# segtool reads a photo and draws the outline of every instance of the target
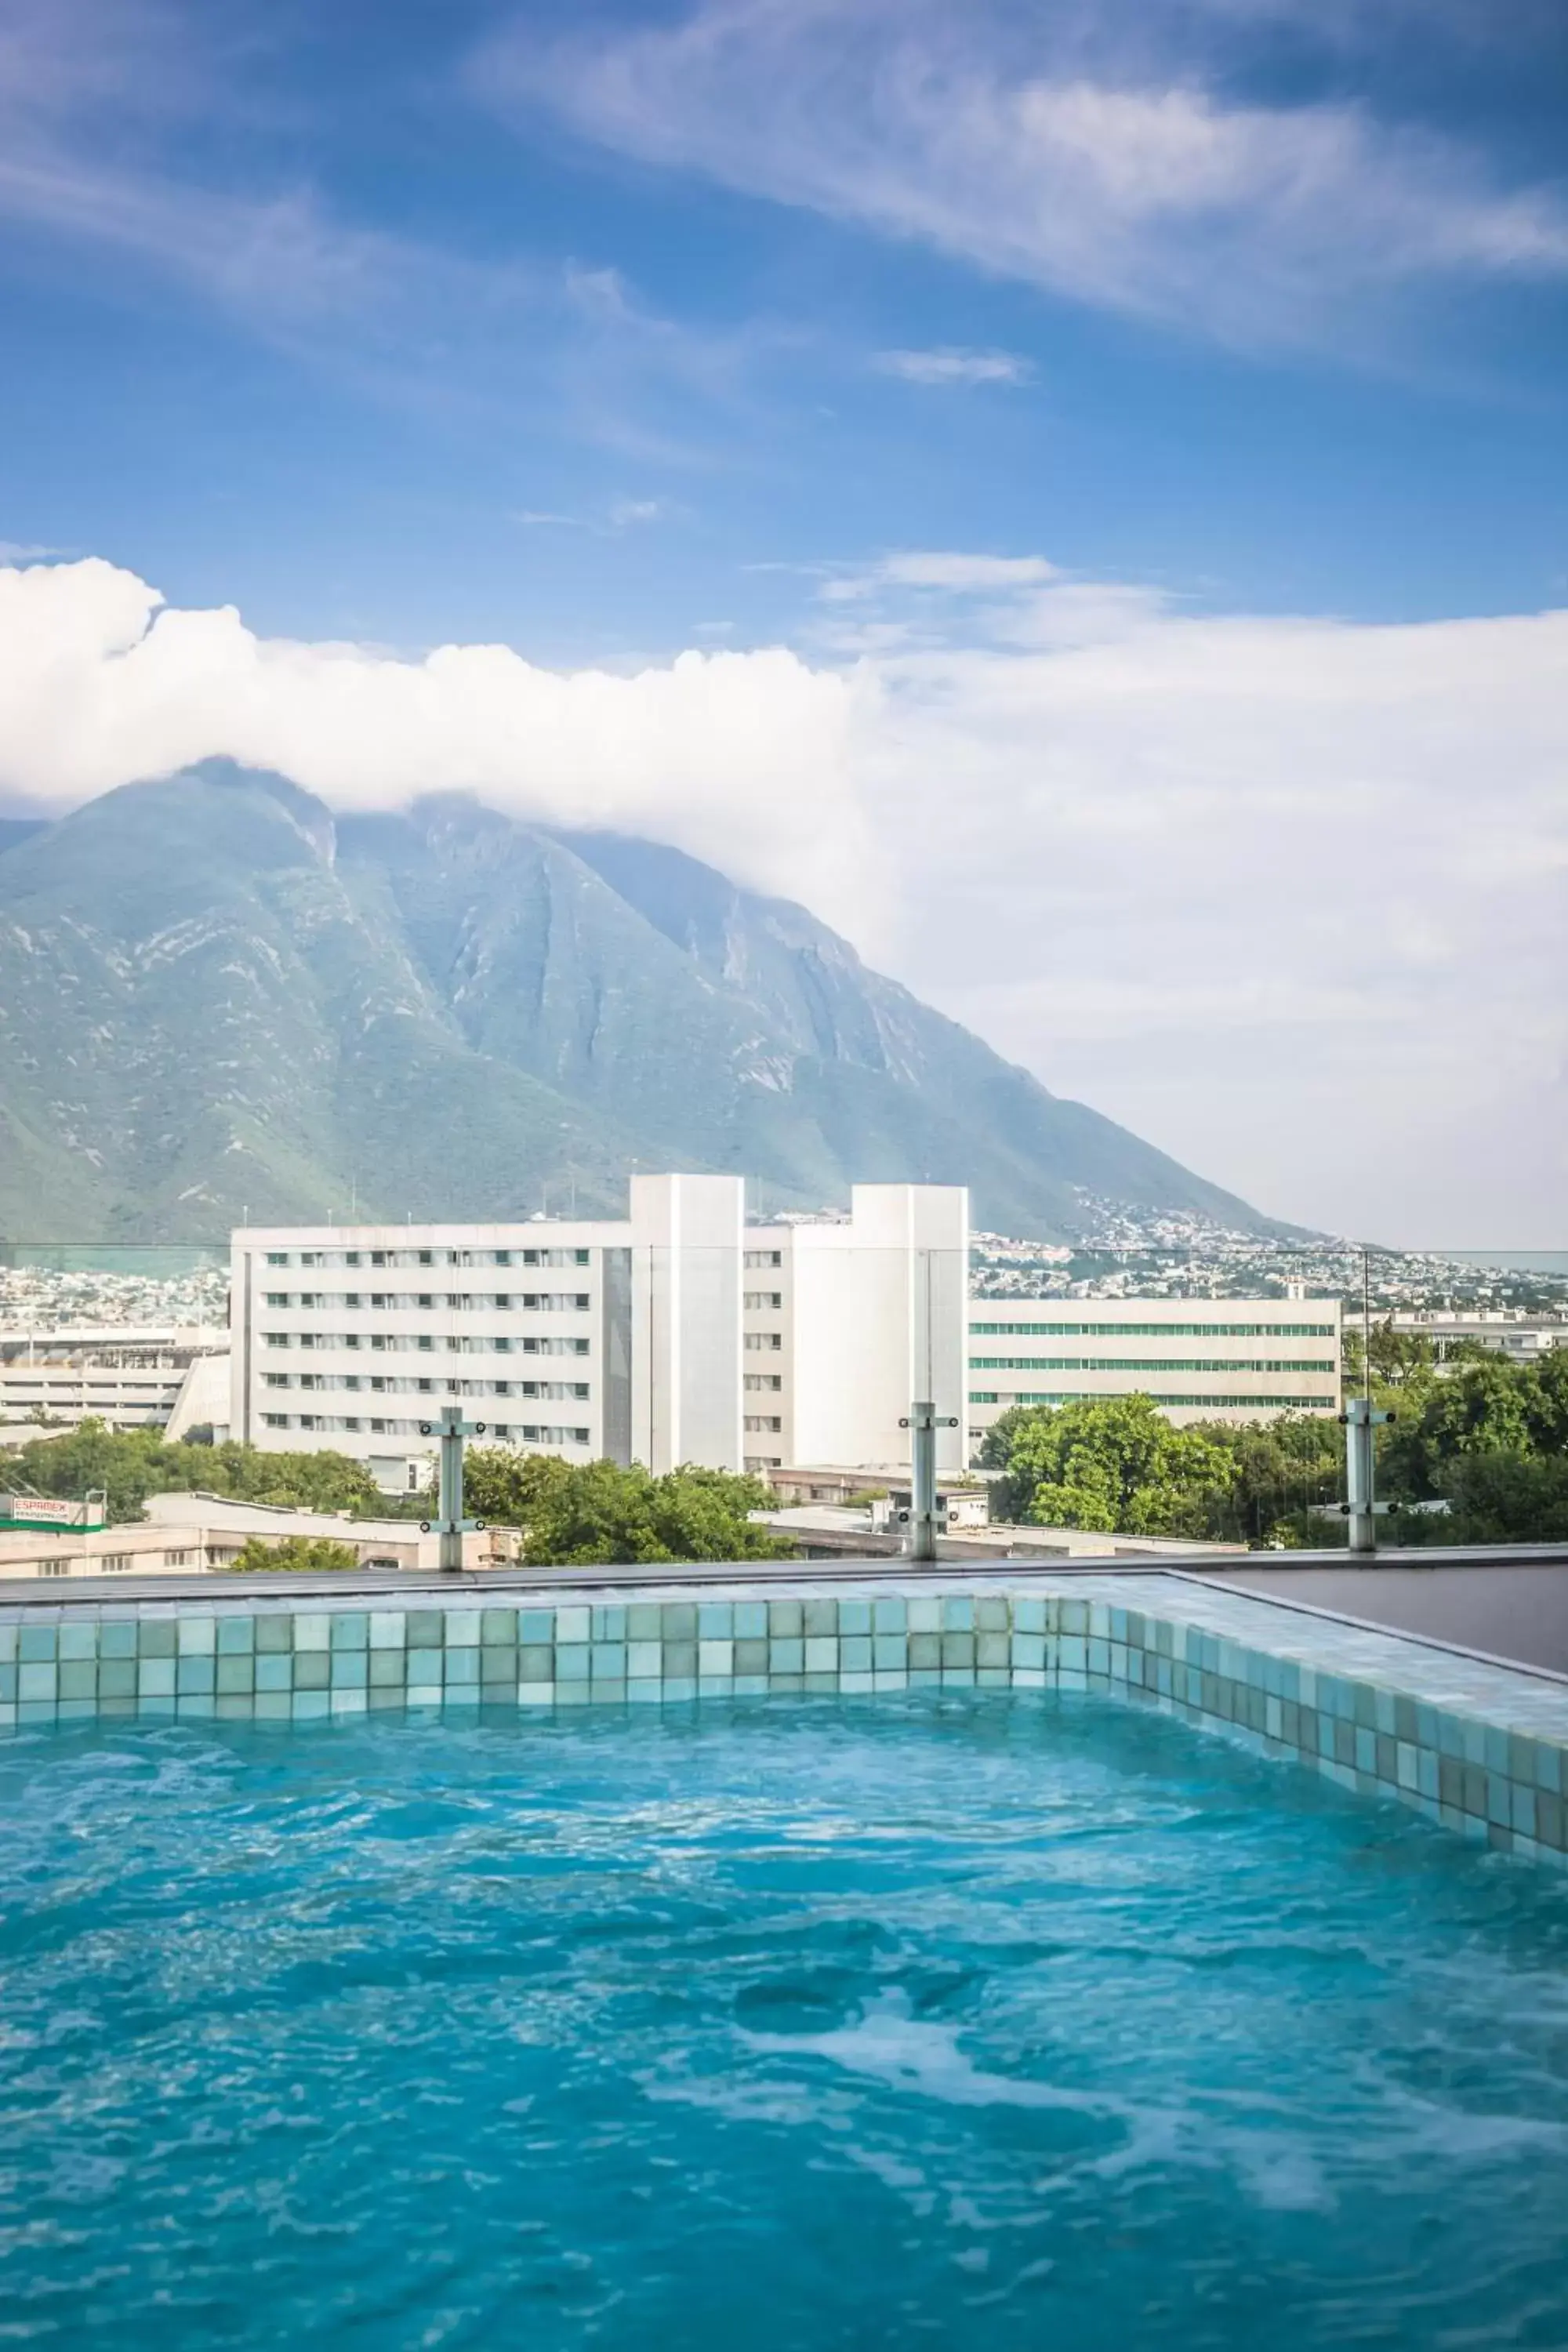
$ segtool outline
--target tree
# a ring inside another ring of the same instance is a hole
[[[1439,1523],[1443,1543],[1568,1542],[1568,1455],[1522,1456],[1502,1452],[1471,1452],[1455,1463],[1449,1486],[1450,1514]]]
[[[202,1491],[233,1498],[326,1511],[347,1510],[384,1515],[387,1507],[366,1467],[336,1452],[272,1453],[233,1442],[220,1445],[167,1443],[157,1429],[114,1433],[100,1420],[89,1419],[62,1436],[36,1440],[20,1448],[16,1459],[17,1485],[42,1495],[79,1501],[93,1488],[106,1491],[110,1523],[140,1519],[148,1496],[154,1493]]]
[[[688,1465],[656,1477],[639,1464],[623,1467],[607,1460],[573,1465],[554,1456],[514,1454],[496,1448],[471,1453],[465,1470],[465,1496],[478,1516],[523,1531],[523,1559],[533,1565],[584,1565],[788,1558],[795,1547],[751,1520],[749,1512],[767,1507],[768,1491],[752,1478]]]
[[[1524,1459],[1537,1452],[1537,1434],[1551,1417],[1532,1368],[1512,1365],[1496,1354],[1489,1354],[1436,1380],[1413,1412],[1402,1412],[1387,1434],[1383,1449],[1384,1487],[1391,1498],[1423,1500],[1447,1496],[1456,1461],[1467,1454],[1494,1453]]]
[[[1228,1449],[1202,1429],[1178,1429],[1161,1414],[1151,1397],[1136,1394],[1049,1408],[1025,1408],[1000,1417],[988,1435],[986,1457],[1005,1472],[1005,1490],[1011,1515],[1026,1522],[1148,1535],[1205,1537],[1217,1509],[1237,1483],[1237,1464]]]
[[[1324,1522],[1313,1515],[1311,1506],[1336,1501],[1340,1494],[1343,1462],[1343,1436],[1338,1422],[1326,1416],[1291,1412],[1261,1422],[1199,1424],[1205,1436],[1232,1455],[1237,1476],[1228,1494],[1212,1490],[1206,1534],[1217,1540],[1243,1541],[1254,1547],[1295,1547],[1326,1540]]]
[[[254,1535],[247,1538],[232,1565],[235,1573],[265,1572],[335,1573],[353,1570],[358,1567],[358,1551],[353,1545],[328,1538],[289,1534],[275,1538]]]

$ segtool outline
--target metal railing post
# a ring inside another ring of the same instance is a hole
[[[917,1561],[934,1562],[937,1558],[937,1538],[943,1516],[937,1495],[936,1433],[939,1427],[957,1427],[956,1416],[938,1416],[932,1400],[914,1401],[910,1414],[900,1422],[910,1433],[911,1507],[908,1515],[907,1556]]]
[[[421,1434],[439,1437],[437,1518],[420,1522],[422,1532],[429,1532],[433,1523],[439,1540],[438,1566],[442,1573],[460,1573],[463,1568],[463,1534],[483,1528],[483,1521],[463,1517],[463,1443],[467,1436],[485,1434],[484,1422],[465,1423],[459,1405],[447,1405],[438,1423],[420,1423]]]

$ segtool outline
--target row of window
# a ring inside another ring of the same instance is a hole
[[[269,1391],[296,1387],[304,1392],[329,1391],[397,1394],[433,1393],[437,1386],[433,1380],[390,1379],[374,1376],[363,1381],[357,1375],[292,1374],[268,1371],[263,1378]],[[489,1395],[589,1401],[591,1385],[584,1381],[524,1380],[517,1382],[447,1381],[443,1385],[447,1394]]]
[[[1317,1373],[1333,1378],[1337,1370],[1334,1359],[1278,1360],[1188,1360],[1161,1357],[1145,1359],[1078,1358],[1006,1358],[972,1357],[971,1370],[1020,1370],[1030,1371],[1044,1370],[1111,1373],[1192,1373],[1213,1374],[1258,1373]]]
[[[504,1311],[540,1312],[589,1311],[592,1302],[590,1293],[375,1293],[269,1290],[263,1295],[267,1307],[316,1309],[341,1307],[346,1309],[399,1311],[448,1309],[463,1311],[497,1309]]]
[[[297,1429],[324,1433],[370,1434],[415,1438],[422,1434],[419,1422],[384,1418],[331,1417],[303,1413],[297,1416],[270,1412],[262,1416],[265,1426],[274,1430]],[[503,1442],[547,1445],[567,1444],[585,1446],[591,1443],[591,1429],[575,1425],[551,1425],[498,1421],[486,1423],[485,1436]]]
[[[341,1349],[347,1351],[483,1354],[488,1353],[586,1357],[591,1350],[586,1338],[553,1338],[494,1336],[460,1338],[451,1334],[439,1340],[433,1335],[299,1333],[267,1331],[260,1336],[268,1349]]]
[[[429,1266],[439,1265],[468,1267],[479,1265],[539,1266],[587,1265],[592,1262],[588,1248],[542,1247],[490,1250],[419,1248],[413,1249],[338,1250],[309,1249],[293,1254],[286,1250],[266,1252],[266,1264],[270,1266],[287,1266],[296,1264],[303,1268]]]
[[[1264,1406],[1274,1412],[1332,1412],[1337,1409],[1331,1399],[1275,1394],[1245,1396],[1227,1394],[1181,1394],[1152,1390],[1144,1391],[1158,1406],[1205,1410],[1239,1409],[1253,1411]],[[1085,1392],[1024,1392],[969,1391],[970,1404],[1012,1406],[1059,1406],[1079,1402],[1105,1402],[1103,1396],[1090,1396]]]
[[[1120,1322],[1109,1323],[1031,1320],[1027,1322],[974,1321],[970,1324],[971,1336],[1078,1337],[1247,1337],[1335,1338],[1337,1327],[1331,1323],[1238,1323],[1219,1321],[1140,1323]]]

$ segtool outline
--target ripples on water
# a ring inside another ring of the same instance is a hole
[[[778,1701],[666,1714],[301,1728],[94,1727],[15,1741],[0,1756],[0,2344],[156,2346],[556,2347],[1561,2347],[1568,2342],[1568,1888],[1171,1723],[1094,1700],[966,1693],[906,1701]]]

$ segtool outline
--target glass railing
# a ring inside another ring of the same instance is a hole
[[[486,1519],[484,1559],[510,1557],[529,1541],[621,1557],[694,1557],[698,1542],[791,1546],[803,1554],[892,1551],[937,1540],[955,1556],[1171,1557],[1545,1543],[1568,1539],[1568,1251],[1399,1252],[1332,1240],[1111,1231],[1076,1244],[927,1238],[955,1215],[951,1195],[881,1196],[850,1217],[789,1218],[720,1242],[687,1210],[696,1238],[647,1239],[633,1224],[539,1218],[514,1226],[247,1228],[224,1243],[0,1243],[0,1573],[25,1572],[53,1512],[100,1513],[108,1528],[175,1522],[170,1496],[195,1495],[438,1533],[442,1416],[461,1415],[468,1516]],[[195,1534],[174,1566],[231,1565],[243,1546]],[[931,1407],[930,1470],[910,1429]],[[92,1528],[63,1519],[54,1551]],[[706,1490],[658,1487],[694,1469]]]

